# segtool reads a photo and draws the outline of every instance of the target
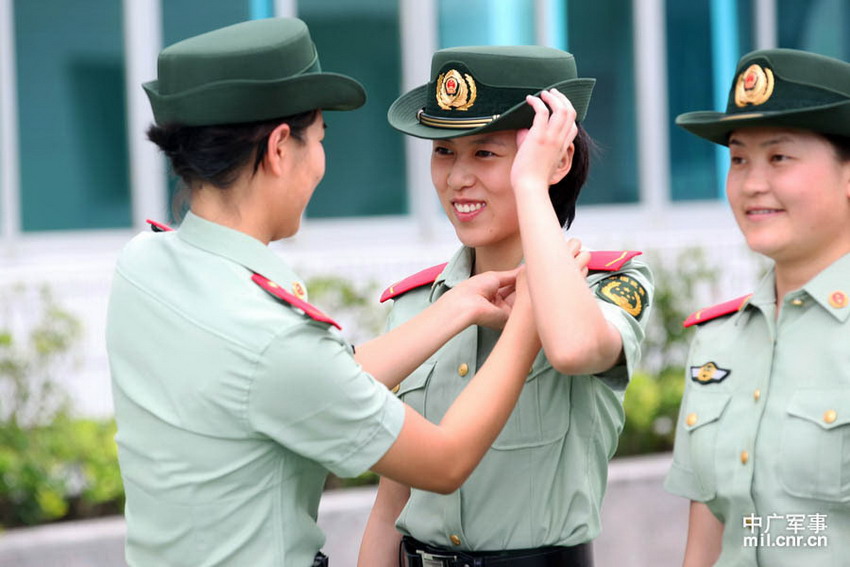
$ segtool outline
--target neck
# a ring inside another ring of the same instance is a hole
[[[202,184],[192,189],[191,211],[196,215],[207,220],[247,234],[266,244],[270,242],[273,236],[264,219],[262,208],[257,206],[256,199],[252,199],[253,189],[250,181],[245,182],[241,181],[230,187],[223,189],[207,184]]]
[[[510,270],[517,267],[523,258],[522,244],[518,235],[516,238],[485,246],[475,247],[475,260],[473,270],[473,275],[489,271],[503,271]]]

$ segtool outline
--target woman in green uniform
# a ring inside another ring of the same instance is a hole
[[[739,61],[725,112],[693,112],[679,116],[676,123],[706,140],[729,147],[730,163],[726,184],[729,205],[750,249],[773,260],[772,268],[752,294],[694,313],[685,324],[699,326],[691,348],[671,470],[665,488],[691,500],[685,565],[689,567],[760,565],[774,567],[804,565],[808,567],[848,565],[850,548],[850,304],[850,63],[797,50],[775,49],[752,52]]]
[[[304,566],[328,564],[319,551],[325,539],[315,522],[320,494],[328,469],[341,476],[357,475],[368,469],[423,489],[450,493],[469,475],[509,416],[539,346],[528,294],[519,271],[483,274],[407,325],[354,350],[333,328],[334,321],[307,302],[303,281],[267,244],[296,233],[305,207],[325,171],[323,110],[351,110],[364,103],[363,87],[346,76],[322,72],[307,27],[298,19],[271,19],[242,23],[185,40],[160,52],[157,80],[145,85],[157,123],[148,132],[191,192],[191,210],[177,229],[139,235],[126,246],[119,258],[110,299],[107,332],[121,470],[126,492],[127,560],[131,566]],[[405,406],[388,391],[450,337],[470,324],[504,325],[506,330],[482,372],[436,426]]]
[[[530,367],[521,397],[509,421],[476,470],[457,492],[437,496],[383,477],[360,551],[360,567],[396,567],[401,552],[411,567],[464,565],[581,566],[592,565],[590,541],[599,534],[601,501],[606,485],[608,461],[614,453],[623,423],[622,398],[638,356],[652,291],[651,273],[629,252],[590,253],[582,250],[579,241],[563,237],[574,217],[576,200],[588,173],[590,141],[581,125],[595,80],[578,77],[573,55],[556,49],[529,46],[449,48],[433,54],[430,82],[400,97],[389,110],[390,125],[410,135],[433,140],[431,172],[437,195],[463,245],[448,263],[414,275],[389,289],[383,299],[394,298],[390,327],[403,324],[482,271],[511,269],[525,262],[536,327],[544,347]],[[472,326],[454,338],[401,383],[398,396],[436,423],[468,383],[491,361],[499,332]]]

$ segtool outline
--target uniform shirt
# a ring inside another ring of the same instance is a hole
[[[672,493],[706,504],[725,526],[719,566],[743,565],[829,567],[850,564],[850,331],[848,297],[850,293],[850,255],[846,255],[798,290],[785,295],[779,315],[775,318],[775,277],[770,272],[750,299],[737,313],[702,324],[695,336],[689,356],[687,382],[678,422],[673,464],[665,486]]]
[[[627,363],[598,376],[564,376],[553,369],[541,350],[532,366],[518,402],[501,434],[462,487],[450,495],[440,495],[414,489],[396,525],[401,531],[421,541],[444,548],[477,551],[521,549],[555,545],[574,545],[591,540],[600,532],[600,508],[607,481],[607,463],[615,451],[624,420],[622,401],[633,365],[639,360],[643,328],[649,314],[645,309],[638,320],[610,302],[599,299],[599,308],[621,334]],[[432,422],[438,422],[477,370],[478,360],[491,351],[499,335],[471,326],[451,340],[400,385],[399,396]],[[474,250],[465,247],[456,254],[432,286],[414,289],[396,299],[389,324],[397,325],[409,319],[454,286],[471,277]],[[650,299],[652,291],[651,275],[644,265],[633,260],[620,272],[638,280]],[[614,273],[591,273],[589,281],[592,286]]]
[[[403,424],[403,404],[355,363],[349,346],[325,323],[315,321],[251,282],[257,272],[287,289],[303,290],[301,279],[266,246],[246,235],[188,214],[178,231],[137,235],[124,249],[118,262],[109,307],[107,337],[117,424],[120,467],[126,492],[127,560],[131,566],[309,566],[325,539],[314,521],[327,470],[341,476],[357,475],[372,466],[394,442]]]

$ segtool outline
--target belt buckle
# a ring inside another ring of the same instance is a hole
[[[421,556],[422,567],[451,567],[450,560],[456,559],[456,555],[445,555],[428,553],[422,550],[418,550],[415,552]]]

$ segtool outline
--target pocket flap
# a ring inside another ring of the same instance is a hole
[[[686,431],[692,431],[719,419],[731,399],[731,394],[723,392],[695,391],[690,392],[687,403],[679,417],[684,421]]]
[[[828,430],[850,423],[850,392],[832,389],[821,389],[819,390],[800,390],[794,393],[788,407],[789,414],[816,424],[822,428]]]
[[[424,388],[426,385],[436,363],[436,359],[430,359],[421,365],[402,381],[396,394],[398,397],[402,397],[407,393]]]

